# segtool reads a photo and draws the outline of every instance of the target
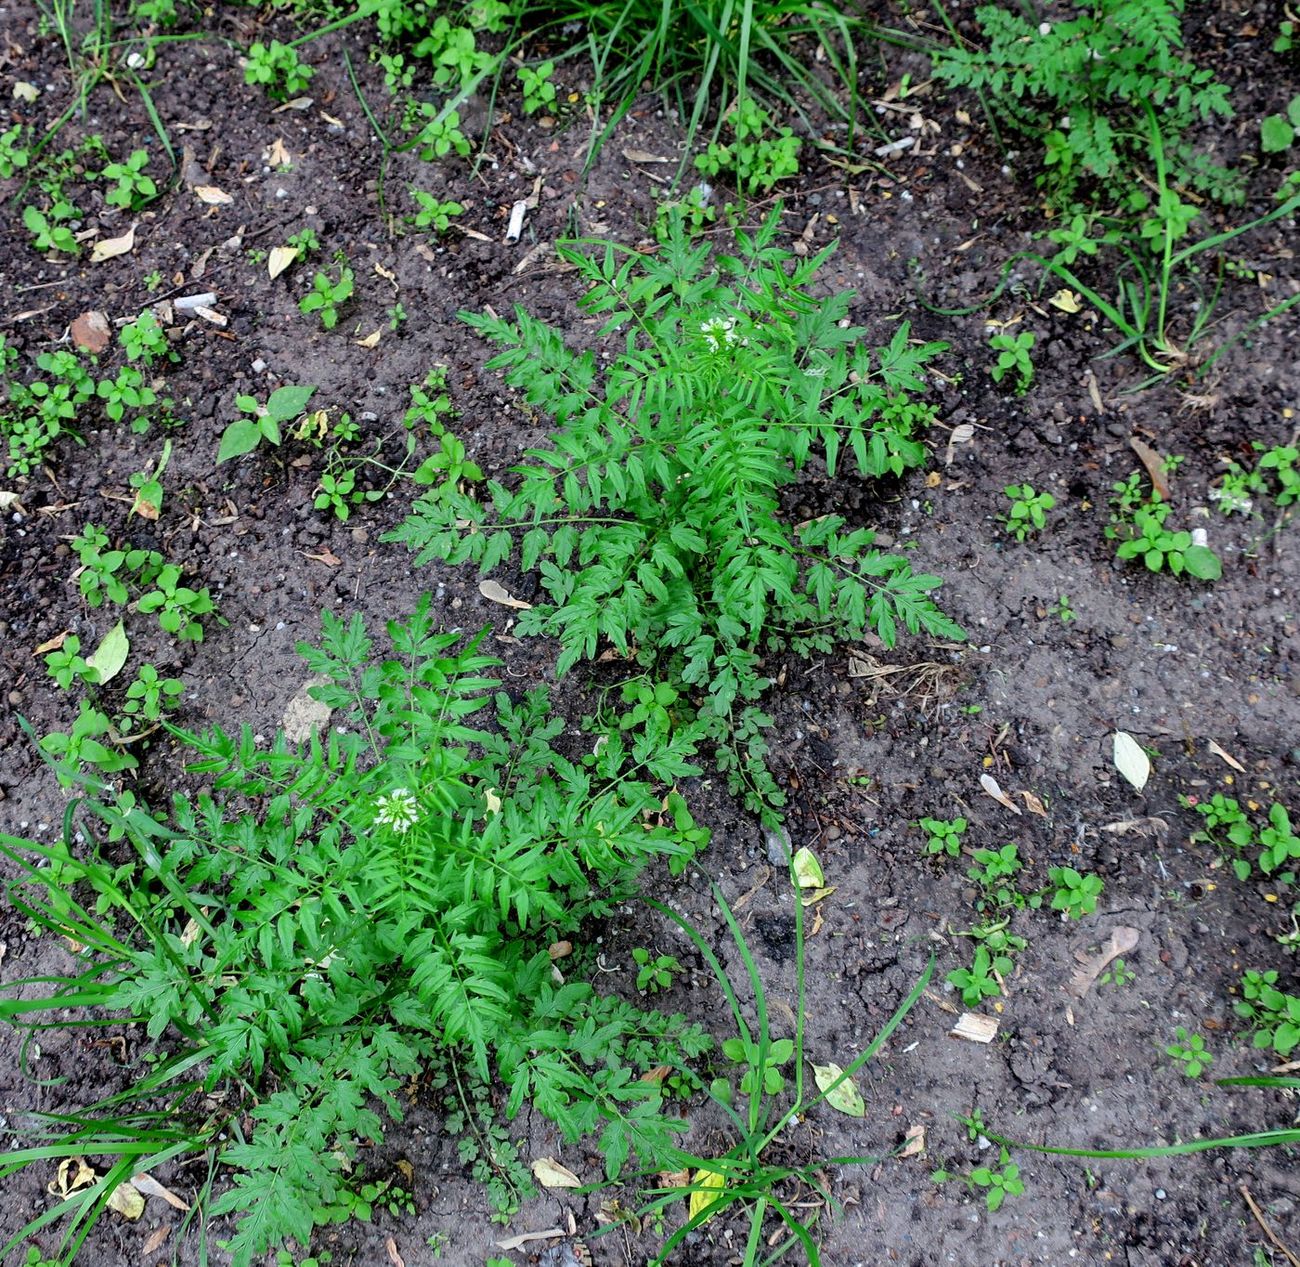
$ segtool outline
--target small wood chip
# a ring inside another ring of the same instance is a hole
[[[978,1013],[964,1012],[950,1032],[950,1036],[982,1044],[991,1043],[998,1033],[999,1020]]]

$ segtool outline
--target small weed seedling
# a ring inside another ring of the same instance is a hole
[[[999,996],[1002,992],[1001,980],[1013,970],[1013,960],[1008,955],[994,955],[985,944],[977,944],[970,968],[959,968],[947,973],[946,981],[958,990],[966,1007],[973,1008],[980,1006],[984,999]]]
[[[1055,613],[1063,624],[1067,624],[1076,619],[1076,614],[1071,605],[1068,596],[1062,595],[1058,597],[1055,609]]]
[[[1285,114],[1268,115],[1260,122],[1260,138],[1262,151],[1267,154],[1280,153],[1290,148],[1300,133],[1300,94],[1290,101]]]
[[[323,327],[328,330],[337,326],[339,306],[352,296],[354,284],[354,272],[344,263],[336,280],[326,273],[318,271],[313,278],[313,289],[299,300],[298,307],[303,314],[319,311]]]
[[[16,124],[7,130],[0,133],[0,179],[10,179],[28,166],[30,157],[27,132],[21,124]]]
[[[1011,503],[1009,510],[1002,521],[1007,532],[1021,542],[1044,529],[1046,522],[1046,512],[1056,505],[1054,496],[1048,492],[1037,493],[1029,483],[1006,485],[1004,493]]]
[[[409,191],[420,209],[414,215],[406,218],[416,228],[429,230],[438,235],[446,233],[451,227],[452,218],[462,214],[465,208],[457,201],[440,201],[433,194],[413,188]]]
[[[1262,973],[1250,970],[1242,977],[1241,988],[1242,1001],[1233,1007],[1237,1015],[1248,1022],[1253,1032],[1253,1046],[1258,1049],[1270,1049],[1283,1060],[1288,1060],[1300,1044],[1300,996],[1287,994],[1277,988],[1279,974],[1275,969]]]
[[[296,48],[273,40],[269,46],[257,41],[249,48],[245,68],[245,82],[249,85],[264,85],[268,95],[279,102],[305,93],[314,72],[312,67],[300,61]]]
[[[1099,984],[1120,987],[1132,984],[1136,979],[1136,975],[1128,966],[1122,957],[1116,957],[1098,978]]]
[[[164,361],[173,362],[179,361],[179,355],[172,347],[153,310],[145,309],[136,320],[122,327],[119,333],[119,340],[130,362],[139,362],[150,368]]]
[[[655,993],[670,988],[675,975],[682,973],[684,969],[675,956],[665,955],[654,956],[650,950],[640,947],[632,949],[632,958],[638,969],[636,981],[636,989],[643,993]]]
[[[770,1096],[779,1095],[785,1088],[785,1078],[781,1071],[794,1054],[795,1044],[791,1039],[779,1039],[772,1042],[765,1051],[761,1051],[756,1043],[740,1038],[731,1038],[722,1043],[722,1054],[743,1069],[738,1089],[742,1095],[753,1096],[761,1093]]]
[[[184,687],[179,679],[161,676],[152,662],[141,665],[133,681],[129,684],[123,706],[124,716],[118,727],[125,733],[133,730],[140,724],[158,722],[164,713],[178,706]]]
[[[23,214],[24,225],[32,235],[34,249],[43,252],[54,250],[76,255],[80,248],[72,226],[79,218],[76,208],[66,201],[57,200],[44,211],[32,205],[25,207]]]
[[[1034,368],[1030,353],[1035,343],[1035,335],[1027,330],[1015,335],[1004,332],[993,333],[989,341],[989,348],[998,354],[996,362],[990,368],[989,373],[995,383],[1000,383],[1009,375],[1014,375],[1014,390],[1016,395],[1025,395],[1034,379]]]
[[[548,60],[535,67],[521,66],[518,70],[518,78],[522,89],[524,113],[530,116],[544,110],[549,112],[554,111],[557,101],[556,86],[550,81],[555,69],[555,62]]]
[[[148,412],[157,402],[157,395],[146,382],[142,371],[134,365],[124,364],[119,370],[116,378],[105,378],[97,383],[96,393],[104,403],[104,413],[112,422],[121,422],[129,411],[136,415],[131,424],[131,430],[138,434],[148,430],[150,424]]]
[[[75,682],[94,684],[99,683],[100,675],[80,654],[81,647],[80,638],[70,633],[64,640],[62,645],[45,656],[47,671],[61,689],[67,690]]]
[[[1198,1034],[1190,1033],[1183,1027],[1178,1027],[1175,1032],[1176,1042],[1167,1046],[1165,1052],[1188,1078],[1198,1078],[1201,1074],[1213,1061],[1213,1057],[1205,1048],[1205,1040]]]
[[[773,138],[769,135],[771,122],[767,113],[751,97],[741,97],[728,120],[735,138],[731,144],[710,143],[706,153],[695,158],[695,167],[710,179],[729,173],[734,174],[737,190],[746,194],[770,191],[780,180],[796,175],[799,167],[798,158],[801,143],[789,127],[781,127]]]
[[[286,239],[285,245],[296,252],[298,262],[305,262],[310,255],[320,250],[320,243],[316,232],[310,227],[306,227]]]
[[[1041,903],[1041,897],[1036,894],[1027,897],[1014,886],[1014,879],[1023,869],[1016,844],[1008,843],[995,850],[979,849],[973,853],[973,864],[966,874],[979,888],[980,894],[976,901],[976,909],[980,911],[1037,908]]]
[[[978,1167],[965,1175],[955,1174],[945,1169],[935,1170],[931,1175],[932,1181],[939,1185],[955,1179],[965,1183],[970,1190],[982,1192],[987,1210],[992,1213],[998,1210],[1008,1196],[1016,1196],[1024,1194],[1024,1184],[1020,1177],[1020,1167],[1015,1163],[1010,1162],[1010,1153],[1004,1146],[999,1151],[998,1167]],[[968,1132],[974,1132],[972,1139],[982,1133],[982,1121],[978,1130],[968,1122]]]
[[[1094,874],[1082,874],[1071,866],[1055,866],[1048,869],[1048,877],[1053,887],[1051,891],[1051,909],[1064,912],[1067,918],[1079,919],[1095,910],[1098,899],[1104,888],[1102,879]]]
[[[263,406],[250,395],[237,395],[235,402],[237,407],[246,417],[236,419],[225,428],[220,442],[217,460],[218,464],[254,451],[264,440],[274,446],[280,446],[282,438],[282,428],[300,417],[315,390],[315,386],[287,385],[276,389]]]
[[[1268,825],[1259,832],[1259,842],[1263,847],[1258,862],[1261,871],[1268,877],[1277,873],[1288,882],[1294,882],[1294,872],[1291,864],[1300,863],[1300,839],[1293,830],[1286,807],[1278,801],[1269,808]]]
[[[201,642],[204,638],[200,617],[215,612],[215,607],[208,588],[197,590],[181,584],[182,568],[173,564],[165,564],[152,582],[154,587],[140,596],[137,605],[140,612],[154,612],[163,631],[183,641]]]
[[[106,204],[130,211],[139,209],[157,196],[157,187],[154,181],[143,171],[148,164],[148,154],[144,149],[137,149],[123,162],[109,163],[100,173],[101,178],[112,185],[105,197]]]
[[[927,817],[920,819],[918,824],[927,834],[926,853],[931,855],[943,853],[951,857],[959,857],[963,837],[968,825],[965,817],[959,817],[952,820],[941,820]]]

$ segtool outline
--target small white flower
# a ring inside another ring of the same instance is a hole
[[[407,788],[398,788],[377,798],[375,822],[388,827],[398,834],[403,834],[419,821],[419,806],[416,798]]]
[[[736,343],[738,338],[735,329],[735,321],[729,318],[719,317],[714,317],[702,322],[700,329],[701,333],[715,351]]]
[[[1052,28],[1050,23],[1045,21],[1040,24],[1038,29],[1040,37],[1047,37],[1050,33]]]

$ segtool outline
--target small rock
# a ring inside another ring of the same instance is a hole
[[[72,339],[76,346],[92,355],[99,355],[108,345],[111,340],[111,327],[107,316],[103,311],[93,310],[83,313],[73,320],[70,331]]]
[[[774,867],[787,868],[790,862],[791,852],[788,836],[783,828],[775,829],[769,828],[765,830],[764,837],[768,860]]]

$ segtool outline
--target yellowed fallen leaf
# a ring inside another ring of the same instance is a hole
[[[630,162],[644,164],[666,164],[678,161],[668,156],[657,155],[649,151],[635,148],[625,148],[622,152],[625,159]]]
[[[488,789],[485,793],[486,813],[495,815],[500,813],[502,809],[502,801],[495,789]]]
[[[29,104],[35,102],[39,95],[39,89],[32,83],[25,81],[16,81],[13,86],[12,95],[14,99]]]
[[[37,647],[33,653],[33,657],[61,649],[70,631],[63,630]]]
[[[319,562],[328,567],[336,567],[341,566],[342,560],[334,554],[328,548],[320,553],[305,553],[304,557],[310,560]]]
[[[802,889],[819,888],[825,885],[824,872],[818,860],[811,850],[806,847],[801,847],[795,852],[791,864],[797,884]]]
[[[805,908],[813,906],[832,894],[836,891],[836,886],[827,886],[814,889],[806,889],[801,892],[801,903]]]
[[[397,1248],[395,1240],[391,1235],[386,1238],[385,1245],[388,1256],[392,1267],[406,1267],[405,1261]]]
[[[147,1197],[156,1197],[165,1201],[174,1208],[184,1212],[190,1209],[189,1204],[148,1174],[141,1173],[133,1176],[131,1181],[136,1190]]]
[[[480,581],[479,588],[480,594],[490,601],[515,609],[526,610],[531,608],[531,604],[514,597],[498,583],[490,579]]]
[[[1210,740],[1208,743],[1208,748],[1211,753],[1219,757],[1226,763],[1238,772],[1245,773],[1245,767],[1236,759],[1228,753],[1214,741]]]
[[[706,1169],[698,1169],[692,1177],[688,1209],[689,1218],[693,1218],[708,1210],[720,1200],[726,1184],[723,1172]]]
[[[825,1065],[813,1065],[814,1077],[819,1090],[825,1093],[827,1105],[839,1112],[850,1117],[865,1117],[865,1102],[851,1078],[844,1078],[837,1082],[842,1076],[843,1070],[837,1063],[831,1062]]]
[[[161,1248],[170,1234],[171,1228],[169,1224],[162,1224],[149,1237],[142,1248],[142,1253],[146,1258]]]
[[[1081,311],[1082,305],[1080,297],[1074,292],[1066,288],[1061,288],[1048,301],[1049,305],[1069,314],[1073,314]]]
[[[898,1154],[900,1158],[907,1158],[924,1155],[926,1144],[926,1127],[922,1124],[916,1124],[908,1128],[905,1134],[905,1142]]]
[[[221,206],[228,205],[233,202],[233,198],[218,187],[211,185],[196,185],[193,192],[203,204],[211,206]]]
[[[395,291],[399,289],[397,277],[393,272],[385,267],[377,261],[374,265],[374,270],[377,275],[389,281]]]
[[[265,150],[265,162],[272,167],[290,166],[292,162],[291,155],[282,138],[278,138]]]
[[[294,263],[298,257],[297,248],[281,245],[272,248],[268,254],[267,267],[268,274],[271,279],[276,278]]]
[[[495,1242],[498,1247],[509,1252],[520,1248],[534,1241],[551,1239],[566,1236],[564,1229],[556,1227],[544,1231],[523,1233]]]
[[[145,1199],[132,1184],[124,1181],[113,1190],[106,1203],[109,1208],[121,1214],[128,1220],[135,1221],[141,1217],[145,1208]]]
[[[1146,753],[1133,737],[1126,732],[1116,731],[1113,737],[1115,767],[1132,786],[1139,792],[1143,790],[1150,776],[1151,770],[1150,760]]]
[[[47,1185],[47,1190],[50,1194],[65,1197],[74,1192],[95,1182],[96,1178],[95,1171],[79,1156],[62,1159],[58,1166],[55,1179]]]
[[[1023,790],[1019,793],[1025,803],[1026,808],[1032,813],[1036,815],[1046,817],[1047,812],[1040,799],[1033,793],[1027,790]]]
[[[372,349],[378,345],[383,333],[383,328],[379,327],[369,335],[360,339],[354,340],[355,345],[370,349]]]
[[[541,1187],[552,1189],[559,1188],[580,1188],[583,1182],[570,1170],[550,1157],[542,1157],[533,1161],[530,1168]]]
[[[134,225],[127,232],[115,238],[103,239],[95,243],[91,253],[91,263],[98,263],[131,252],[135,245],[134,232]]]

